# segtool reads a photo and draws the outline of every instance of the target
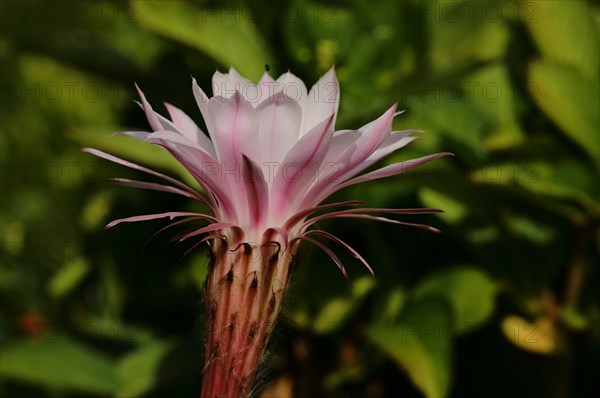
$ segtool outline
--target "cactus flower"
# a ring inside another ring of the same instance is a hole
[[[413,214],[437,212],[437,209],[399,209],[358,207],[364,202],[355,201],[321,204],[334,193],[352,185],[396,175],[448,154],[440,153],[389,165],[363,174],[359,174],[386,156],[415,140],[418,130],[392,131],[392,121],[397,114],[395,104],[375,120],[356,130],[334,130],[339,101],[339,87],[333,67],[309,91],[301,80],[289,72],[274,80],[266,71],[258,84],[251,83],[232,68],[225,75],[217,71],[213,77],[213,95],[210,99],[193,80],[192,90],[206,126],[206,132],[202,131],[189,116],[173,105],[165,104],[169,119],[154,111],[139,88],[140,104],[153,132],[128,132],[122,133],[164,148],[183,165],[196,180],[200,189],[195,189],[173,178],[95,149],[81,149],[102,158],[144,172],[164,180],[165,184],[125,179],[112,179],[114,183],[181,195],[206,205],[206,213],[180,212],[140,215],[112,221],[107,228],[121,223],[167,218],[173,221],[163,229],[194,222],[193,228],[178,236],[178,240],[193,242],[188,252],[203,244],[208,245],[212,258],[205,289],[206,318],[204,371],[202,398],[245,397],[251,393],[262,355],[280,311],[299,245],[303,241],[310,242],[327,253],[346,277],[345,268],[332,249],[332,244],[349,252],[373,272],[366,260],[341,239],[316,227],[316,223],[324,219],[347,218],[379,221],[438,231],[433,227],[401,221],[376,214]]]

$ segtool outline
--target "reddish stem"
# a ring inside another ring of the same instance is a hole
[[[243,244],[235,250],[229,250],[224,242],[215,241],[212,250],[214,257],[206,283],[206,324],[204,374],[201,398],[244,398],[249,396],[252,390],[263,353],[279,313],[290,274],[293,255],[292,250],[280,251],[277,245],[269,244],[260,246],[256,245]]]

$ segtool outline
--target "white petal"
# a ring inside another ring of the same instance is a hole
[[[230,78],[228,74],[224,74],[218,71],[213,74],[212,83],[213,97],[220,96],[226,98],[232,97],[235,93],[235,84]]]
[[[262,89],[252,82],[239,74],[233,67],[231,67],[228,74],[229,79],[233,82],[236,90],[239,91],[244,99],[255,107],[256,107],[261,103]]]
[[[216,135],[222,142],[226,143],[231,153],[241,160],[240,150],[241,138],[252,134],[254,130],[258,130],[258,124],[255,111],[248,102],[243,99],[238,92],[234,97],[229,98],[219,109],[215,119],[215,123]]]
[[[258,86],[261,91],[261,97],[260,103],[266,99],[275,94],[275,82],[268,72],[265,71],[259,82]]]
[[[210,134],[212,128],[212,124],[210,120],[208,107],[209,105],[209,101],[208,97],[204,92],[198,85],[194,78],[192,81],[193,94],[195,98],[197,105],[201,112],[203,118],[207,127],[208,133]]]
[[[304,114],[305,108],[304,110],[307,96],[307,90],[304,82],[290,72],[286,72],[279,77],[274,83],[274,94],[281,92],[287,96],[292,101],[298,104]],[[266,100],[272,100],[271,96]]]
[[[280,163],[284,158],[289,150],[298,140],[302,114],[300,106],[282,92],[279,92],[268,101],[263,102],[256,110],[259,122],[258,144],[260,153],[259,157],[252,160],[262,163],[271,162]]]
[[[327,118],[334,113],[334,126],[339,106],[340,92],[339,85],[333,66],[311,89],[306,102],[305,111],[303,118],[302,135]]]

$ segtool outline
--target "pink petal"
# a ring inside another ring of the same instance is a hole
[[[138,131],[127,131],[123,132],[116,132],[111,135],[115,136],[126,135],[140,140],[145,141],[151,133],[150,132]]]
[[[188,192],[195,196],[200,200],[204,200],[200,194],[185,184],[173,178],[163,174],[157,172],[137,164],[121,159],[117,157],[95,149],[89,148],[81,148],[81,151],[89,153],[96,156],[130,168],[144,172],[158,177],[177,186],[183,190]]]
[[[331,176],[331,180],[341,181],[345,180],[348,176],[357,172],[356,170],[362,167],[364,161],[375,152],[390,134],[393,115],[397,104],[395,104],[377,119],[360,128],[360,136],[356,141],[354,145],[352,145],[334,161],[338,164],[339,168],[336,174]]]
[[[337,186],[333,192],[343,188],[363,182],[370,181],[400,174],[444,156],[453,156],[453,154],[448,152],[439,153],[397,163],[384,167],[363,175],[356,177]]]
[[[180,134],[185,135],[172,121],[166,118],[153,110],[149,104],[144,98],[142,103],[135,101],[141,108],[145,113],[153,131],[167,131],[176,132]],[[133,135],[128,133],[117,133],[117,135],[122,134]]]
[[[372,164],[401,148],[407,145],[415,140],[421,139],[421,137],[410,136],[417,132],[423,132],[420,130],[407,130],[405,131],[400,131],[392,132],[372,154],[367,158],[366,162]]]
[[[360,138],[361,134],[360,130],[339,130],[334,132],[329,148],[328,152],[324,160],[324,164],[331,162],[335,162],[341,154],[347,150],[351,146]]]
[[[368,158],[351,168],[342,175],[335,176],[332,174],[328,180],[332,182],[337,181],[342,181],[352,177],[357,174],[366,169],[378,161],[397,150],[407,145],[414,140],[421,139],[420,137],[411,137],[408,135],[420,130],[409,130],[407,131],[396,132],[387,137],[379,147]],[[354,157],[358,147],[348,151],[347,158],[351,158]],[[343,160],[339,162],[333,162],[333,164],[343,164]],[[329,158],[330,152],[327,159],[324,162],[326,165]]]
[[[236,217],[236,212],[231,201],[230,193],[227,186],[223,180],[221,166],[215,159],[201,150],[190,146],[178,144],[167,140],[158,140],[157,145],[163,146],[166,149],[187,169],[203,188],[206,191],[211,193],[219,203],[219,207],[224,213],[230,217]]]
[[[146,99],[145,96],[137,84],[135,84],[136,89],[140,97],[142,107],[146,115],[148,121],[151,127],[154,131],[163,130],[163,127],[154,111],[153,111],[151,106]]]
[[[274,203],[281,210],[288,206],[291,199],[300,196],[302,191],[314,182],[315,174],[315,170],[310,169],[319,164],[327,152],[328,147],[333,130],[333,114],[327,119],[319,124],[303,137],[298,142],[289,152],[278,169],[272,188],[271,193]]]
[[[202,151],[207,152],[202,148],[195,142],[191,140],[186,136],[174,131],[168,130],[158,130],[146,136],[145,142],[154,143],[163,140],[169,141],[177,144],[189,146],[194,148],[204,150]]]
[[[326,187],[321,187],[320,191],[311,190],[310,195],[305,198],[303,205],[310,205],[310,203],[319,203],[327,197],[340,190],[349,186],[365,182],[392,176],[403,173],[431,161],[444,156],[453,155],[452,153],[444,152],[393,164],[354,178],[337,185]]]
[[[188,140],[182,135],[169,131],[160,131],[146,135],[146,141],[155,145],[165,147],[175,158],[179,160],[177,156],[173,155],[173,148],[183,148],[187,147],[202,153],[197,156],[205,161],[199,163],[202,167],[206,167],[210,164],[215,164],[214,168],[218,170],[218,166],[213,158],[201,148]],[[114,162],[160,177],[194,195],[202,202],[208,205],[212,209],[216,209],[217,205],[212,196],[216,192],[212,191],[211,184],[207,184],[205,180],[192,173],[202,188],[209,196],[211,203],[207,203],[205,198],[195,191],[186,185],[172,178],[143,167],[94,149],[84,148],[82,150]],[[172,146],[171,151],[167,146]],[[193,161],[190,163],[197,163]]]
[[[357,150],[352,154],[350,168],[353,168],[357,166],[366,159],[383,143],[386,138],[390,136],[391,126],[393,119],[393,115],[398,103],[396,103],[377,119],[360,128],[361,136],[357,141]]]
[[[196,142],[192,141],[185,136],[179,133],[171,131],[164,130],[160,130],[152,133],[147,136],[145,141],[152,144],[159,144],[164,141],[170,142],[174,144],[183,145],[202,151],[205,155],[210,161],[217,162],[217,160],[215,157],[214,150],[211,145],[210,151]]]
[[[194,142],[206,150],[214,156],[215,156],[213,144],[206,135],[187,114],[178,108],[170,104],[165,102],[165,106],[167,109],[173,122],[182,134],[191,141]]]
[[[332,167],[329,173],[326,168],[324,175],[320,175],[320,180],[325,182],[332,183],[343,181],[353,177],[362,171],[366,169],[393,152],[409,144],[415,140],[421,139],[421,137],[408,137],[411,133],[418,130],[410,130],[405,132],[397,132],[392,134],[385,139],[379,148],[374,151],[369,157],[353,167],[347,169],[345,173],[340,173],[340,165],[344,164],[344,160],[337,162],[334,161],[328,164],[335,165],[338,169]],[[345,155],[348,158],[355,157],[359,146],[351,147]],[[323,162],[326,167],[328,158]]]
[[[343,181],[356,173],[360,170],[362,164],[381,144],[389,135],[394,112],[397,104],[395,104],[377,119],[360,128],[360,137],[345,151],[334,161],[335,168],[332,173],[326,166],[321,168],[317,181],[310,190],[302,203],[302,207],[311,206],[314,202],[318,203],[331,194],[328,192],[335,188],[334,183]],[[321,200],[314,200],[318,198]]]
[[[249,220],[249,224],[253,226],[261,226],[267,215],[269,206],[268,187],[265,181],[260,168],[255,165],[243,154],[243,177],[247,195],[246,196],[248,208]]]

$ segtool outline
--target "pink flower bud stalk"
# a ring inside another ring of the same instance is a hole
[[[345,267],[327,243],[346,250],[373,272],[372,268],[359,253],[339,238],[315,226],[321,220],[340,218],[377,221],[438,231],[432,227],[374,215],[378,213],[395,215],[435,213],[438,209],[401,209],[356,207],[365,203],[358,201],[320,204],[335,192],[350,186],[403,173],[449,153],[440,153],[389,165],[363,174],[359,174],[388,155],[420,137],[413,136],[420,130],[392,131],[392,121],[399,113],[394,105],[378,118],[356,130],[334,130],[339,101],[339,86],[333,67],[309,91],[301,80],[289,72],[274,80],[266,72],[258,84],[251,83],[232,68],[226,75],[216,71],[213,77],[213,97],[209,98],[193,80],[193,93],[207,127],[208,135],[197,126],[191,118],[178,108],[165,103],[170,120],[154,111],[139,88],[140,103],[153,132],[126,132],[122,133],[163,148],[181,163],[198,182],[197,190],[171,177],[100,151],[88,148],[81,149],[102,158],[162,179],[168,184],[115,178],[112,183],[180,195],[204,205],[207,212],[171,212],[134,216],[109,222],[107,229],[123,222],[181,218],[159,231],[191,222],[204,222],[208,224],[185,232],[178,241],[198,240],[186,253],[209,241],[213,259],[206,285],[206,319],[204,374],[202,398],[245,398],[251,393],[262,355],[281,308],[299,243],[305,241],[313,244],[328,254],[347,279]]]

